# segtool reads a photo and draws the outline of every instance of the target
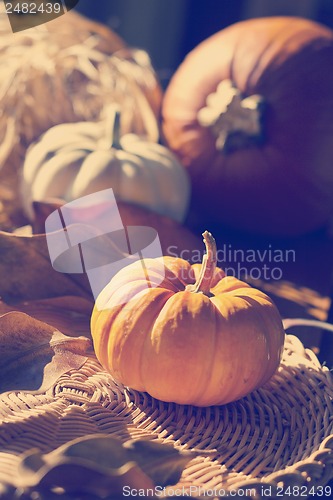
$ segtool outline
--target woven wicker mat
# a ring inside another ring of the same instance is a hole
[[[190,462],[183,473],[179,486],[185,491],[190,486],[212,491],[237,489],[251,487],[257,489],[257,498],[261,497],[263,484],[297,485],[309,488],[313,485],[325,485],[333,476],[333,382],[331,372],[320,364],[313,353],[305,349],[296,337],[287,335],[283,361],[273,379],[264,387],[238,402],[219,407],[200,408],[163,403],[144,394],[125,389],[117,385],[93,358],[89,358],[82,368],[62,376],[52,388],[43,394],[37,395],[21,392],[4,393],[0,398],[0,481],[15,476],[19,455],[30,448],[38,446],[42,452],[47,452],[74,438],[91,433],[107,433],[122,439],[150,437],[188,449],[217,450],[208,456],[199,456]]]

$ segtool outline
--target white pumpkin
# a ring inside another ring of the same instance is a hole
[[[190,194],[189,180],[186,171],[173,154],[164,146],[141,138],[134,134],[126,134],[120,137],[120,114],[114,110],[106,122],[83,122],[57,125],[46,132],[39,141],[30,147],[27,153],[23,168],[22,193],[22,202],[28,218],[33,219],[32,201],[44,201],[51,198],[61,198],[67,202],[107,188],[112,188],[117,199],[139,205],[178,221],[183,221],[187,213]]]

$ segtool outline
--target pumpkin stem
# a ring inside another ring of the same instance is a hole
[[[209,95],[206,102],[206,107],[199,110],[197,118],[201,126],[209,128],[216,138],[216,149],[226,154],[264,142],[263,121],[263,115],[265,107],[265,103],[263,97],[257,94],[245,96],[236,88],[230,80],[223,80],[218,86],[215,92]]]
[[[121,134],[120,131],[120,122],[121,114],[118,108],[114,106],[110,106],[107,110],[106,116],[105,137],[103,142],[107,150],[114,148],[117,149],[122,149],[120,141]]]
[[[217,262],[217,254],[216,243],[214,238],[210,232],[206,231],[202,234],[206,249],[206,253],[203,258],[202,263],[200,274],[195,284],[186,286],[186,290],[195,293],[202,293],[208,296],[211,296],[210,290],[213,277]]]

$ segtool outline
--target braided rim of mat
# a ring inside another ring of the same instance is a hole
[[[37,446],[44,454],[73,439],[87,434],[106,433],[122,440],[147,438],[172,443],[180,449],[212,450],[212,454],[195,457],[186,467],[178,485],[171,487],[171,494],[177,487],[198,497],[212,495],[220,496],[239,489],[239,497],[267,498],[267,488],[271,488],[270,495],[282,494],[289,486],[297,495],[311,494],[311,488],[323,487],[333,476],[333,378],[329,369],[321,365],[313,352],[304,348],[298,337],[287,335],[282,363],[274,376],[265,386],[237,402],[218,407],[200,408],[161,402],[146,394],[124,388],[114,382],[111,376],[103,370],[95,358],[89,358],[83,366],[60,377],[55,385],[43,394],[20,392],[5,393],[0,398],[0,481],[7,481],[15,476],[21,453]]]

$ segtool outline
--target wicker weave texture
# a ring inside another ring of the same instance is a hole
[[[42,452],[50,451],[74,438],[93,433],[106,433],[124,440],[131,438],[149,438],[172,443],[183,449],[211,450],[211,454],[199,456],[190,462],[184,471],[179,486],[185,492],[196,487],[198,493],[242,489],[241,497],[251,498],[250,492],[256,492],[256,498],[264,498],[262,485],[275,487],[302,486],[309,492],[311,486],[324,485],[333,477],[333,381],[331,372],[320,364],[312,351],[306,350],[296,337],[287,335],[283,360],[273,379],[263,388],[237,402],[218,407],[199,408],[161,402],[141,393],[123,388],[115,383],[94,358],[89,358],[82,368],[62,376],[52,388],[42,395],[17,392],[3,394],[0,399],[0,481],[15,476],[20,454],[33,447],[39,447]]]

